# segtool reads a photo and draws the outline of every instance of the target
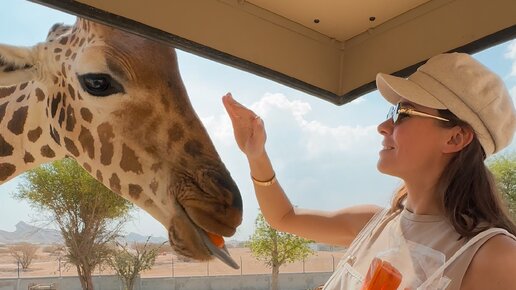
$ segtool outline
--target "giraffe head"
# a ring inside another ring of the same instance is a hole
[[[216,255],[224,260],[229,257],[210,242],[206,232],[222,236],[232,236],[242,219],[242,200],[237,187],[218,155],[205,129],[191,106],[179,73],[174,49],[166,45],[116,29],[79,18],[74,26],[53,25],[46,41],[29,48],[0,45],[0,106],[0,180],[5,181],[24,171],[41,163],[66,156],[74,157],[86,170],[112,190],[142,208],[165,226],[172,246],[179,254],[199,260],[206,260]],[[2,154],[3,142],[12,147],[10,154]],[[4,170],[2,164],[10,164],[9,170]]]

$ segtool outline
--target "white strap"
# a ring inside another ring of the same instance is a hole
[[[417,289],[424,289],[443,273],[446,268],[458,258],[460,257],[460,255],[477,242],[485,237],[494,233],[497,234],[503,234],[507,235],[516,239],[516,238],[506,230],[501,228],[491,228],[479,233],[464,245],[449,259],[439,268],[422,284]]]

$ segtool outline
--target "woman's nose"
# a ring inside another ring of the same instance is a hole
[[[378,133],[384,136],[392,134],[393,127],[394,125],[391,118],[388,119],[378,125],[377,129]]]

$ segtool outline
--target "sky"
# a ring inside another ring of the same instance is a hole
[[[217,150],[240,189],[244,203],[243,222],[232,239],[247,240],[254,230],[254,222],[259,210],[249,175],[247,161],[235,143],[230,122],[221,102],[221,96],[230,91],[237,100],[255,111],[264,120],[268,138],[266,146],[279,180],[294,206],[324,210],[333,210],[358,204],[369,203],[386,206],[400,181],[393,177],[383,175],[376,170],[376,164],[381,144],[381,138],[376,129],[377,125],[383,121],[390,106],[375,90],[344,106],[337,106],[315,97],[277,83],[231,67],[178,50],[180,71],[194,108],[205,126]],[[0,11],[0,43],[15,45],[30,46],[44,40],[50,27],[55,23],[73,24],[76,17],[24,0],[9,0]],[[25,202],[11,198],[22,176],[0,185],[0,230],[13,231],[19,221],[35,224],[41,223],[37,213]],[[516,101],[516,39],[475,54],[474,57],[502,77],[510,91],[512,98]],[[136,210],[124,231],[159,237],[167,237],[165,228],[142,210]],[[516,150],[516,140],[500,154]]]

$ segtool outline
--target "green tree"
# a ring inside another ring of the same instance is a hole
[[[516,152],[511,152],[513,153],[509,153],[495,157],[488,164],[489,168],[493,173],[497,182],[498,187],[504,197],[507,201],[509,206],[510,212],[513,218],[516,219]]]
[[[161,247],[164,243],[160,245],[150,244],[149,243],[150,236],[144,244],[135,243],[130,247],[117,243],[118,248],[113,250],[107,261],[109,266],[114,269],[118,276],[122,279],[125,289],[126,290],[133,290],[136,279],[141,272],[147,270],[151,269],[155,262]]]
[[[278,279],[280,266],[287,263],[291,263],[296,261],[303,260],[314,253],[308,245],[313,241],[298,237],[292,234],[277,231],[268,224],[260,212],[255,221],[255,230],[248,244],[254,256],[259,260],[263,261],[266,265],[272,269],[271,290],[278,290]]]
[[[132,207],[131,203],[112,192],[89,174],[72,159],[65,158],[61,160],[46,164],[26,172],[23,182],[19,186],[19,192],[14,195],[17,199],[26,199],[35,208],[46,214],[49,220],[55,222],[61,232],[66,247],[65,260],[76,267],[83,290],[93,290],[92,274],[95,267],[100,266],[109,252],[108,244],[116,238],[126,220]]]

